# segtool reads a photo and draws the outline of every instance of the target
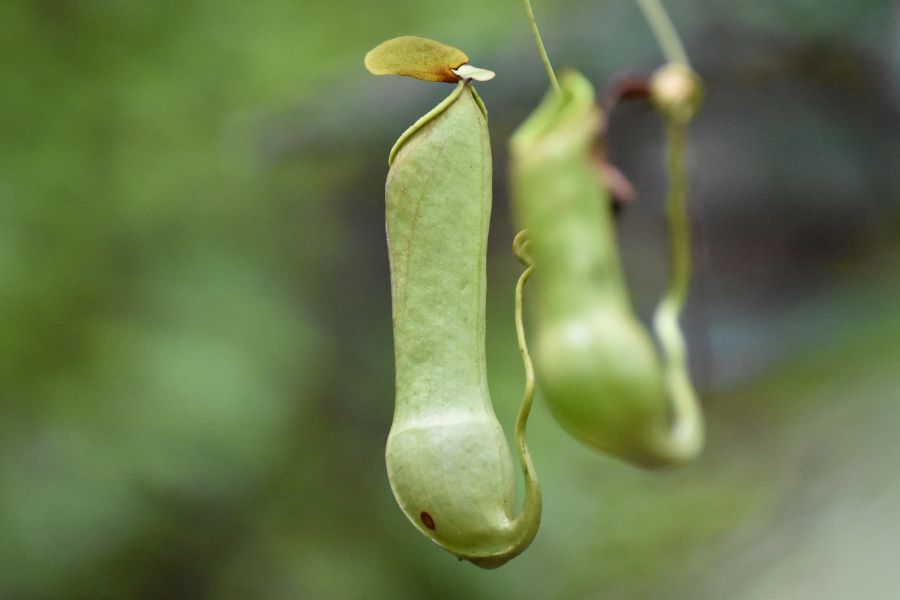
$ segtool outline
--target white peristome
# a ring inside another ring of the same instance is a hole
[[[493,71],[465,64],[453,70],[455,74],[464,79],[472,79],[481,82],[492,80],[497,75]]]

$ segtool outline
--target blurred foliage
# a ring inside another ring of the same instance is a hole
[[[890,1],[668,2],[710,93],[693,134],[694,205],[700,270],[686,321],[710,419],[711,444],[700,462],[683,470],[646,474],[591,453],[564,436],[540,404],[528,434],[546,495],[545,524],[530,551],[497,572],[482,572],[439,551],[408,525],[390,495],[381,455],[392,411],[392,352],[381,196],[388,149],[398,133],[446,93],[446,87],[365,75],[363,53],[384,39],[405,33],[429,36],[459,47],[499,78],[480,88],[491,113],[497,196],[491,239],[488,355],[493,396],[501,423],[512,424],[522,379],[511,324],[514,263],[504,192],[505,139],[541,97],[545,83],[519,4],[457,0],[449,16],[444,3],[262,2],[6,0],[0,4],[0,575],[0,598],[724,598],[894,597],[900,593],[895,542],[899,537],[900,314],[896,301],[900,274],[900,53],[895,6]],[[609,154],[633,179],[642,195],[620,220],[622,241],[638,304],[645,312],[655,300],[664,278],[660,131],[646,107],[626,106],[611,117]],[[600,84],[626,67],[649,72],[659,54],[632,2],[535,1],[553,60],[582,68]]]

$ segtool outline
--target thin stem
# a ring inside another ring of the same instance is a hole
[[[533,400],[535,387],[534,369],[527,346],[524,328],[523,303],[524,286],[534,271],[534,265],[530,265],[524,270],[517,283],[515,294],[515,321],[518,344],[525,372],[525,385],[522,403],[515,423],[515,437],[525,482],[525,509],[522,514],[526,519],[534,520],[536,515],[540,515],[541,499],[541,492],[532,460],[528,450],[525,435],[525,431]]]
[[[666,385],[672,405],[672,426],[661,442],[661,452],[669,463],[681,463],[692,459],[702,448],[704,435],[702,414],[688,374],[687,350],[683,334],[679,325],[679,319],[687,297],[691,274],[691,251],[690,226],[687,215],[686,199],[688,182],[685,166],[686,124],[669,122],[666,129],[667,141],[667,168],[670,184],[666,205],[670,240],[670,272],[668,286],[654,316],[654,326],[663,354],[663,368]]]
[[[682,42],[660,0],[637,0],[640,7],[666,57],[669,62],[690,65]]]
[[[676,313],[680,312],[685,302],[688,291],[691,271],[691,252],[690,229],[687,217],[686,197],[687,193],[687,176],[685,166],[686,136],[686,127],[681,124],[668,124],[666,130],[668,145],[667,168],[670,181],[670,187],[667,200],[666,210],[669,222],[671,241],[671,269],[668,299]]]
[[[529,0],[523,0],[526,12],[529,19],[535,43],[540,55],[549,79],[556,93],[561,95],[561,89],[557,78],[543,43],[531,5]]]
[[[533,365],[527,346],[524,328],[523,303],[523,292],[525,284],[534,271],[534,265],[530,265],[524,270],[517,283],[515,294],[515,321],[518,344],[525,372],[525,385],[522,404],[516,422],[515,432],[517,441],[523,453],[522,460],[530,466],[530,460],[525,439],[525,430],[533,399],[535,384]],[[534,471],[526,468],[526,475],[528,470]]]
[[[525,435],[525,430],[532,406],[535,388],[535,378],[533,364],[528,350],[524,326],[524,286],[533,273],[535,268],[527,248],[530,243],[528,232],[522,229],[515,237],[513,244],[513,253],[525,268],[517,283],[515,291],[515,325],[518,344],[525,373],[525,384],[522,403],[515,424],[515,438],[525,483],[525,501],[521,518],[527,522],[538,523],[540,518],[542,494],[533,463],[528,450]]]

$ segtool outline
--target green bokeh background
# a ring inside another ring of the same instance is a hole
[[[403,129],[450,91],[443,85],[369,76],[362,67],[363,53],[386,38],[415,33],[456,45],[499,77],[479,87],[490,111],[497,178],[489,260],[488,364],[496,413],[509,431],[520,399],[522,376],[512,326],[512,287],[520,269],[510,253],[505,140],[542,97],[546,84],[519,2],[220,1],[4,0],[0,5],[0,599],[662,598],[719,599],[891,598],[900,596],[900,241],[900,18],[890,0],[668,1],[707,90],[706,104],[692,131],[691,167],[697,270],[685,324],[709,422],[709,445],[696,465],[648,474],[595,453],[567,438],[538,399],[529,428],[530,444],[546,494],[542,529],[529,551],[498,571],[485,572],[444,553],[410,527],[391,496],[382,458],[393,402],[393,364],[383,207],[387,151]],[[618,220],[634,302],[646,317],[666,279],[661,128],[651,110],[637,102],[619,108],[610,120],[609,156],[630,176],[641,196]],[[653,70],[661,56],[635,4],[628,0],[534,2],[554,62],[576,67],[603,88],[612,77]]]

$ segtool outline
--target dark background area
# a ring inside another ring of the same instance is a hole
[[[364,52],[387,38],[414,33],[454,45],[499,76],[478,88],[488,106],[495,161],[495,202],[489,250],[488,366],[495,411],[509,433],[520,398],[522,378],[512,323],[512,290],[519,268],[513,257],[505,175],[507,139],[545,93],[546,82],[519,2],[316,2],[4,0],[0,5],[0,599],[57,598],[662,598],[721,599],[891,598],[900,595],[900,442],[900,11],[890,0],[756,2],[693,0],[667,3],[707,89],[706,102],[692,129],[690,156],[696,273],[684,323],[708,420],[709,446],[696,464],[659,474],[639,471],[577,445],[555,424],[538,396],[528,436],[546,498],[542,528],[530,550],[498,571],[486,572],[452,558],[414,530],[393,502],[382,454],[393,408],[393,360],[382,200],[387,154],[398,134],[451,90],[445,85],[368,75],[361,65]],[[641,193],[619,218],[620,241],[636,306],[648,315],[665,284],[663,133],[651,109],[634,102],[611,115],[609,153]],[[602,91],[615,76],[653,71],[662,57],[635,4],[627,0],[534,2],[553,62],[583,70]]]

